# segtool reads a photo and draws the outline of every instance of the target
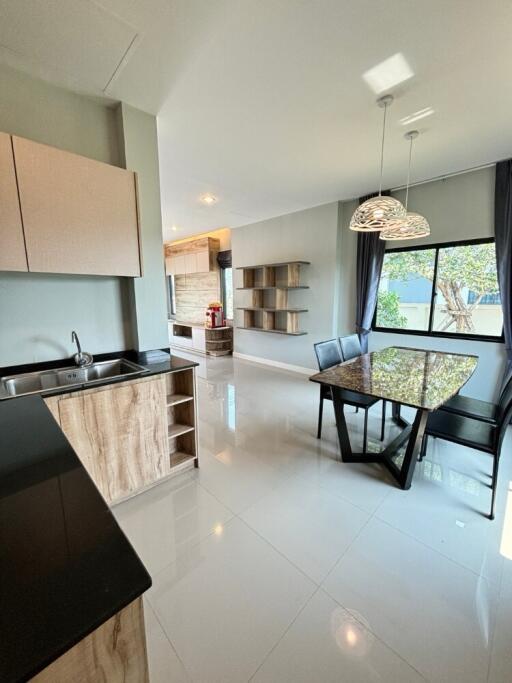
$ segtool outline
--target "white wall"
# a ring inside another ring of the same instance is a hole
[[[410,189],[409,198],[409,209],[420,213],[428,219],[431,229],[430,238],[400,243],[400,246],[414,246],[414,243],[429,244],[494,236],[494,185],[495,169],[492,167],[462,174],[456,176],[419,185]],[[493,400],[499,388],[505,360],[504,345],[499,343],[474,341],[402,334],[372,332],[369,338],[369,349],[374,350],[391,345],[399,345],[466,353],[473,353],[479,355],[479,363],[473,376],[461,392],[485,400]],[[401,201],[405,201],[405,192],[392,193]]]
[[[231,234],[233,267],[293,260],[309,260],[312,265],[303,267],[303,280],[311,289],[290,292],[289,303],[293,306],[304,306],[309,311],[300,315],[301,329],[308,331],[307,335],[297,337],[260,332],[234,329],[234,351],[239,353],[312,369],[317,367],[312,343],[333,337],[335,333],[334,312],[339,275],[337,265],[338,203],[336,202],[234,229]],[[236,287],[241,286],[241,271],[235,271],[234,306],[251,305],[251,293],[247,291],[237,291]],[[235,311],[235,325],[243,324],[243,311]]]

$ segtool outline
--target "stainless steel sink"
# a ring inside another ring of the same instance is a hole
[[[0,378],[0,398],[10,397],[43,392],[67,386],[73,386],[97,382],[105,379],[132,376],[144,372],[145,368],[125,359],[117,359],[108,361],[95,362],[91,366],[82,368],[75,366],[60,368],[4,377]]]

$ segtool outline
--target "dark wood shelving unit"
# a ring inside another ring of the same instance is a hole
[[[299,329],[299,313],[307,312],[307,308],[288,306],[288,292],[292,290],[300,290],[310,288],[300,283],[301,267],[310,264],[306,261],[291,261],[239,267],[243,274],[243,286],[236,289],[252,291],[252,305],[236,307],[244,313],[243,325],[239,325],[238,329],[267,332],[295,336],[301,336],[308,333]]]

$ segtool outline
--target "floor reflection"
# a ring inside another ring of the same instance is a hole
[[[366,657],[371,648],[375,638],[370,630],[366,621],[359,613],[351,614],[341,607],[334,610],[331,615],[331,631],[334,638],[339,649],[343,652],[357,658],[361,658]]]
[[[226,406],[227,408],[225,416],[226,418],[226,424],[229,430],[234,432],[236,429],[236,398],[235,385],[228,383],[226,389]]]
[[[512,560],[512,481],[509,481],[508,486],[505,513],[500,548],[500,554],[509,560]]]

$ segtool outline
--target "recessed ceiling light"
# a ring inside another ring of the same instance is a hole
[[[375,66],[363,73],[363,78],[374,92],[378,94],[386,91],[411,78],[414,74],[411,68],[402,53],[396,53],[396,54],[381,62]]]
[[[176,232],[178,229],[178,228],[176,225],[172,225],[171,227],[171,231],[172,231]]]
[[[400,119],[400,123],[405,126],[407,126],[412,123],[418,120],[422,119],[431,115],[434,113],[434,109],[431,107],[427,107],[417,111],[407,116]]]
[[[206,205],[209,206],[217,202],[217,198],[213,195],[209,193],[205,194],[200,197],[201,204],[202,203]]]

